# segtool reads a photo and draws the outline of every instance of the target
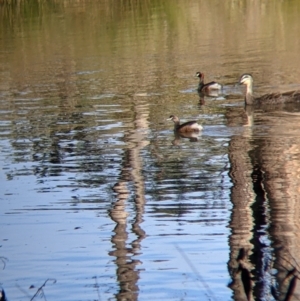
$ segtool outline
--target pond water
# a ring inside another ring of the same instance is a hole
[[[244,108],[244,88],[236,84],[241,74],[248,72],[253,75],[255,94],[300,89],[299,1],[246,1],[192,0],[187,2],[174,0],[136,1],[4,1],[0,2],[0,203],[0,282],[9,300],[79,300],[246,300],[273,300],[282,300],[290,294],[292,300],[300,299],[297,281],[300,261],[298,249],[300,242],[299,226],[300,212],[299,194],[300,148],[300,104]],[[174,137],[173,123],[166,119],[172,114],[178,115],[182,121],[199,120],[205,129],[196,137]],[[199,98],[197,91],[198,79],[194,76],[197,71],[205,72],[205,81],[215,80],[225,85],[222,96]],[[296,282],[293,290],[288,286]]]

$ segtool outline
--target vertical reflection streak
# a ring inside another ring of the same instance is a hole
[[[296,300],[299,296],[299,288],[296,284],[300,272],[297,248],[298,244],[299,199],[298,162],[300,141],[297,133],[299,126],[299,114],[294,112],[292,119],[287,111],[280,111],[282,118],[281,122],[285,126],[279,126],[278,122],[276,107],[268,107],[261,109],[261,117],[268,125],[267,130],[263,136],[259,134],[252,136],[252,127],[245,127],[244,135],[232,137],[229,146],[229,155],[231,166],[230,176],[233,183],[231,198],[233,205],[230,227],[232,231],[229,241],[231,251],[228,266],[232,279],[230,286],[234,293],[233,300]],[[284,108],[293,112],[300,109],[295,106]],[[232,123],[234,119],[228,114],[229,122]]]
[[[233,185],[231,192],[231,199],[233,206],[230,226],[233,231],[229,239],[230,249],[230,259],[228,265],[232,280],[230,287],[234,292],[234,300],[262,300],[269,294],[270,278],[267,272],[269,263],[268,252],[269,243],[266,240],[266,233],[265,229],[267,222],[267,208],[266,195],[263,185],[263,174],[260,166],[257,162],[257,155],[253,149],[252,141],[253,139],[253,108],[248,106],[244,109],[247,116],[246,124],[243,134],[232,137],[229,146],[229,157],[231,165],[230,175]]]
[[[253,288],[253,292],[258,300],[262,300],[269,294],[270,288],[270,278],[268,273],[271,262],[270,253],[270,244],[269,240],[264,239],[265,234],[265,227],[269,222],[267,212],[267,206],[266,193],[263,184],[263,172],[261,169],[260,165],[255,162],[257,156],[250,154],[253,162],[253,171],[251,176],[253,181],[253,187],[255,194],[255,201],[251,207],[253,214],[254,226],[253,231],[254,233],[252,241],[253,245],[253,252],[251,256],[251,261],[255,263],[255,285]]]
[[[140,153],[143,148],[149,144],[145,137],[148,127],[148,118],[149,112],[148,105],[137,99],[133,99],[133,107],[134,117],[132,130],[127,132],[124,139],[128,145],[123,157],[121,170],[118,183],[113,188],[116,194],[116,201],[113,205],[109,213],[111,218],[116,224],[111,241],[114,249],[108,254],[115,257],[117,280],[119,284],[119,291],[116,295],[116,300],[138,300],[138,287],[137,282],[139,278],[139,272],[136,268],[140,261],[132,257],[138,255],[141,247],[140,244],[145,235],[144,231],[140,225],[143,221],[143,217],[145,201],[145,194],[144,179],[142,175],[143,162]],[[128,242],[128,231],[127,229],[129,212],[125,210],[130,200],[131,193],[130,188],[131,182],[133,186],[134,215],[130,230],[135,234],[136,238]]]
[[[266,193],[270,209],[270,221],[268,229],[273,250],[273,260],[272,264],[276,270],[275,279],[273,287],[276,294],[276,300],[298,300],[300,291],[299,282],[292,291],[290,287],[294,284],[295,276],[299,279],[300,272],[298,251],[299,241],[299,148],[300,142],[298,133],[299,131],[299,104],[286,106],[280,121],[285,126],[279,126],[278,119],[269,118],[269,129],[267,139],[261,139],[258,144],[259,146],[259,156],[255,155],[264,174],[263,183]],[[293,112],[291,116],[288,110]]]
[[[232,232],[229,238],[230,252],[230,257],[228,265],[230,274],[232,278],[232,282],[230,286],[234,293],[234,300],[250,300],[252,292],[248,289],[252,287],[250,272],[253,268],[248,257],[253,246],[250,242],[253,236],[252,230],[253,228],[253,221],[251,208],[254,198],[254,194],[250,171],[252,170],[251,161],[248,154],[251,149],[249,136],[250,138],[252,131],[252,127],[245,127],[244,135],[233,136],[229,145],[229,158],[231,165],[230,175],[233,185],[231,192],[231,200],[233,205],[230,223],[230,227]]]

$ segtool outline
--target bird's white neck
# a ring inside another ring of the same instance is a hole
[[[246,83],[246,91],[245,100],[246,104],[253,104],[254,99],[253,92],[253,83],[249,81],[249,82]]]

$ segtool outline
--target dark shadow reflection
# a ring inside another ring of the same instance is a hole
[[[199,137],[202,135],[202,131],[198,131],[190,132],[179,133],[175,131],[174,134],[174,140],[172,140],[172,144],[175,145],[179,145],[181,141],[181,139],[189,139],[190,142],[197,142]]]
[[[136,98],[133,103],[135,120],[133,122],[133,129],[125,135],[124,140],[128,146],[124,153],[119,181],[114,185],[113,189],[116,194],[116,200],[109,212],[110,217],[116,224],[111,241],[114,249],[108,254],[115,257],[117,279],[120,288],[116,296],[116,300],[138,300],[138,287],[137,282],[139,278],[139,272],[136,267],[141,261],[132,258],[140,253],[141,246],[141,242],[145,236],[145,231],[140,227],[143,220],[144,207],[145,203],[144,186],[144,180],[142,174],[142,159],[140,152],[148,143],[145,138],[145,133],[148,126],[147,118],[148,114],[148,106],[144,104]],[[134,216],[131,226],[131,232],[135,234],[135,239],[128,241],[128,231],[129,225],[127,220],[129,213],[125,207],[128,206],[129,200],[134,202],[135,207],[133,212]],[[130,193],[131,189],[127,187],[131,185],[134,186],[134,195],[132,200]]]
[[[300,209],[298,205],[299,181],[296,170],[300,170],[300,165],[297,159],[300,147],[300,138],[294,134],[299,131],[300,117],[300,109],[299,104],[289,106],[257,108],[247,107],[243,109],[230,107],[226,115],[229,125],[248,125],[244,130],[242,135],[233,136],[229,145],[230,174],[233,184],[231,191],[231,200],[233,204],[230,224],[231,234],[229,238],[230,256],[228,267],[232,280],[229,286],[233,291],[233,300],[265,300],[269,298],[276,300],[293,300],[299,298],[299,289],[296,284],[300,269],[298,265],[300,261],[297,248],[300,242],[299,231],[297,226],[300,215]],[[261,132],[261,126],[265,127],[263,136]],[[259,125],[255,125],[256,121]]]
[[[229,145],[229,160],[231,165],[230,174],[233,184],[231,191],[231,200],[233,205],[230,223],[231,233],[229,240],[230,250],[230,259],[228,265],[230,274],[232,278],[232,282],[230,286],[234,293],[234,300],[244,300],[246,296],[241,275],[246,273],[244,271],[251,271],[253,266],[249,259],[249,254],[253,248],[251,241],[253,237],[252,229],[253,227],[253,220],[250,206],[252,205],[254,197],[254,193],[249,172],[252,168],[250,159],[248,153],[251,149],[251,146],[249,137],[251,137],[252,128],[246,128],[242,135],[233,136]],[[230,124],[235,123],[234,117],[235,113],[231,108],[227,115]]]
[[[206,104],[206,100],[212,100],[212,101],[220,97],[224,95],[219,91],[210,91],[206,93],[202,92],[200,92],[197,90],[199,98],[199,105],[204,105]]]

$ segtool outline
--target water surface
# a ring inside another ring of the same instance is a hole
[[[296,1],[270,3],[265,1],[190,1],[188,5],[181,1],[77,1],[1,2],[0,51],[0,157],[1,205],[0,282],[10,300],[30,300],[46,280],[50,279],[42,289],[49,300],[247,300],[241,276],[241,266],[248,271],[252,279],[250,294],[254,300],[281,300],[286,296],[291,277],[286,275],[298,265],[299,175],[299,104],[245,109],[243,103],[243,88],[236,85],[240,75],[248,71],[254,75],[256,94],[300,89],[299,53],[300,45],[298,41],[300,4]],[[184,121],[196,119],[205,127],[199,137],[181,138],[174,136],[172,122],[165,120],[173,113]],[[220,97],[205,97],[203,105],[198,100],[196,71],[205,72],[206,81],[217,80],[223,84],[225,94]],[[300,298],[297,286],[294,296]]]

